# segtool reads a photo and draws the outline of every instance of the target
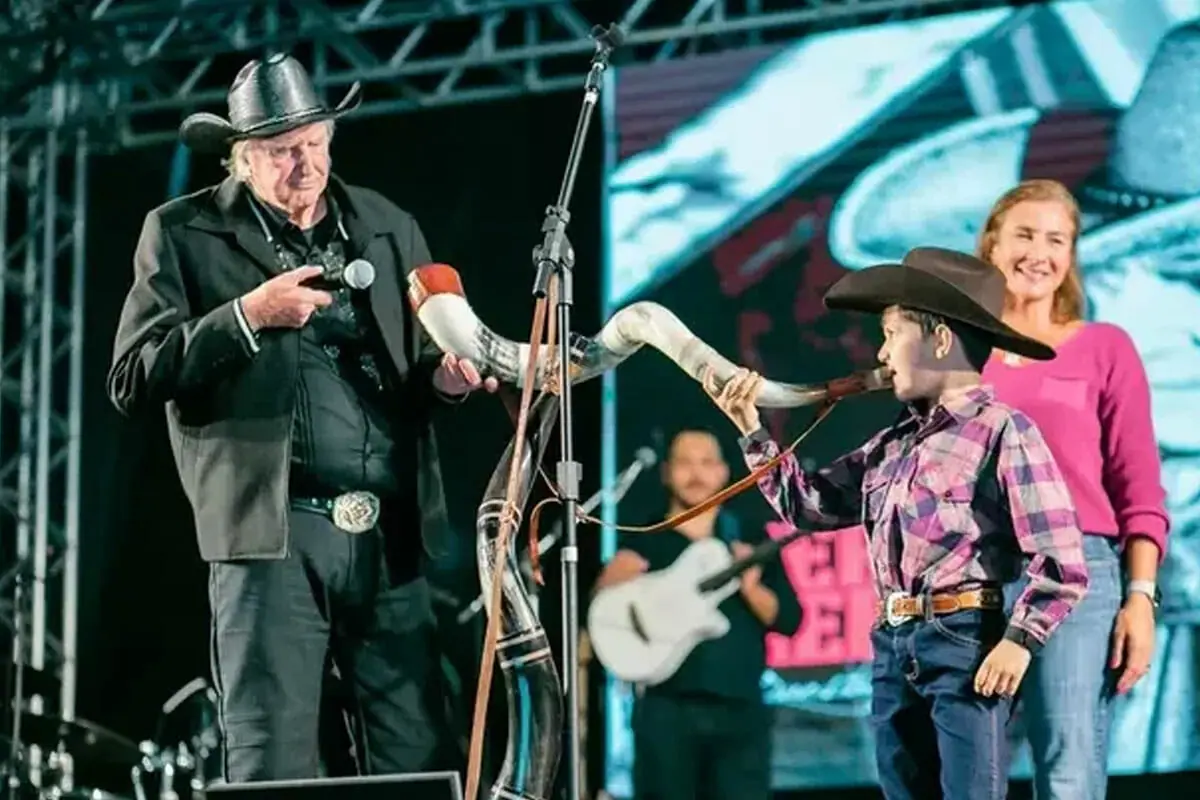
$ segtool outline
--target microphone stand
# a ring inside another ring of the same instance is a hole
[[[613,502],[620,502],[643,470],[655,462],[640,458],[621,472],[613,485],[600,489],[580,505],[580,510],[585,514],[589,514],[602,502],[607,499]],[[534,579],[531,560],[527,554],[522,554],[519,558],[519,567],[536,614],[537,613],[538,585]],[[558,542],[562,534],[562,521],[555,523],[550,533],[542,537],[536,544],[538,556],[544,555]],[[456,619],[457,624],[464,624],[481,611],[484,605],[485,595],[482,591],[473,601],[459,612]],[[649,449],[643,447],[638,453]]]
[[[615,23],[606,29],[598,25],[590,32],[596,47],[585,83],[585,93],[557,202],[548,208],[542,227],[543,242],[532,251],[536,274],[533,293],[535,299],[546,298],[552,277],[558,277],[557,331],[560,384],[560,458],[555,472],[562,502],[565,533],[561,559],[563,634],[563,681],[565,690],[567,793],[567,800],[582,800],[581,783],[579,668],[578,636],[579,632],[577,513],[581,467],[574,457],[572,391],[570,383],[571,343],[571,312],[574,301],[573,271],[575,254],[566,235],[570,214],[568,207],[572,195],[590,119],[599,99],[601,82],[612,52],[623,41],[624,33]]]

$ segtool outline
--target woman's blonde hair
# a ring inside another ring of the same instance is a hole
[[[1085,296],[1077,258],[1077,244],[1080,233],[1080,211],[1077,202],[1069,190],[1059,181],[1044,179],[1035,179],[1022,182],[1008,191],[998,199],[990,211],[980,236],[977,257],[991,264],[991,253],[995,246],[1006,214],[1014,207],[1023,202],[1057,202],[1066,209],[1072,220],[1070,265],[1064,281],[1056,291],[1053,304],[1052,317],[1057,324],[1084,318]]]

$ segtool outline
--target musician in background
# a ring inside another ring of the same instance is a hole
[[[705,797],[715,800],[767,800],[771,795],[771,712],[762,695],[759,681],[766,666],[766,634],[773,631],[790,637],[798,628],[802,611],[777,554],[769,562],[742,573],[740,591],[725,600],[719,608],[729,619],[731,629],[723,638],[701,642],[670,679],[658,685],[638,689],[633,714],[635,800],[692,800]],[[717,506],[670,530],[646,534],[622,534],[617,551],[597,581],[597,590],[670,567],[692,542],[713,537],[725,539],[735,557],[745,556],[766,537],[762,531],[742,542],[727,531],[736,527],[736,520]],[[725,486],[730,472],[715,436],[706,431],[688,429],[675,435],[662,470],[669,518],[696,507]]]

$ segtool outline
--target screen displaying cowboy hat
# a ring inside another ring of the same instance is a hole
[[[1151,672],[1116,704],[1109,761],[1113,775],[1200,768],[1200,719],[1196,694],[1200,657],[1200,405],[1200,10],[1200,0],[1116,0],[995,9],[826,33],[792,43],[615,70],[604,96],[608,154],[605,209],[607,314],[636,300],[654,300],[674,312],[696,335],[731,360],[787,383],[822,381],[875,365],[877,322],[824,311],[820,296],[845,271],[899,258],[915,245],[940,245],[972,252],[991,203],[1023,177],[1055,178],[1073,189],[1084,211],[1079,251],[1090,319],[1118,324],[1134,339],[1148,373],[1172,529],[1159,584],[1164,594]],[[785,550],[784,563],[807,616],[795,638],[771,637],[763,693],[776,708],[774,781],[778,789],[873,783],[876,777],[869,720],[869,641],[874,600],[861,535],[815,537]],[[605,375],[605,480],[611,480],[642,446],[661,444],[679,427],[705,427],[719,434],[734,478],[745,474],[732,427],[694,382],[662,355],[646,352]],[[844,402],[799,449],[808,464],[818,465],[862,442],[897,413],[890,397],[868,397]],[[632,755],[629,686],[609,680],[606,790],[615,797],[629,797]],[[661,517],[665,497],[657,478],[643,478],[618,504],[603,509],[607,521],[634,525]],[[752,490],[729,504],[743,524],[782,534],[762,497]],[[778,439],[792,441],[812,417],[812,409],[800,408],[764,417]],[[1029,759],[1019,719],[1015,726],[1014,777],[1029,776]],[[604,558],[612,554],[616,538],[605,530]]]

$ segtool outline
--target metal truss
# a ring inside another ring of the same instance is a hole
[[[593,23],[620,22],[628,34],[622,57],[639,62],[664,60],[690,53],[730,49],[798,36],[814,30],[1002,5],[1003,0],[691,0],[683,3],[666,0],[341,0],[102,0],[81,18],[25,33],[0,31],[0,49],[10,64],[43,65],[71,87],[60,119],[29,95],[22,110],[8,115],[15,130],[82,124],[93,128],[93,145],[125,148],[173,141],[182,115],[200,109],[223,112],[227,88],[238,67],[248,59],[273,49],[287,49],[309,64],[320,89],[339,97],[355,80],[365,83],[365,100],[359,115],[384,115],[431,107],[581,87],[593,48],[588,36]]]
[[[57,129],[14,131],[0,119],[0,437],[0,540],[15,553],[11,568],[0,577],[0,622],[14,637],[13,657],[18,656],[16,631],[24,632],[24,666],[60,679],[61,695],[31,700],[32,710],[73,719],[75,710],[79,521],[84,253],[87,133],[82,127],[66,134]],[[66,92],[59,85],[43,93],[43,100],[61,106]]]

